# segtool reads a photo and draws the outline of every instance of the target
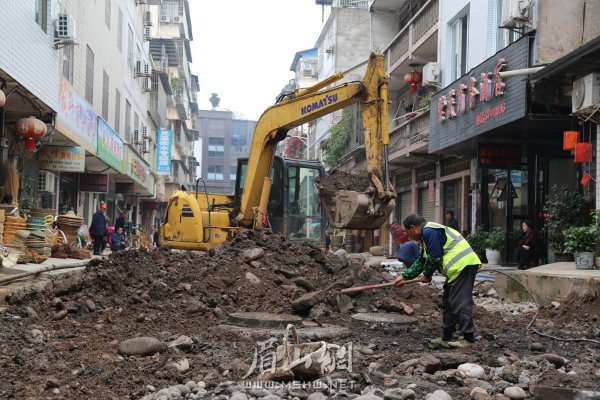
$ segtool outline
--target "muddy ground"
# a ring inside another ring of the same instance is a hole
[[[11,304],[0,316],[0,399],[136,399],[148,394],[148,384],[158,389],[190,381],[204,381],[209,389],[224,381],[239,381],[253,362],[255,342],[236,339],[213,328],[226,321],[229,312],[248,311],[298,313],[292,305],[304,295],[329,287],[341,288],[393,279],[385,272],[364,266],[362,262],[338,258],[309,245],[294,244],[277,235],[256,231],[243,233],[203,255],[162,250],[122,252],[102,260],[93,260],[81,277],[63,282],[49,292],[21,292],[7,298]],[[484,387],[491,393],[503,393],[502,382],[524,388],[530,397],[535,385],[574,387],[600,391],[600,345],[588,342],[563,342],[532,334],[525,329],[535,314],[516,312],[516,308],[494,299],[488,284],[475,288],[480,298],[495,301],[496,307],[474,307],[479,340],[473,348],[457,350],[439,349],[428,342],[440,334],[441,308],[441,290],[435,286],[425,285],[365,292],[352,298],[354,312],[381,312],[392,301],[402,301],[414,308],[417,324],[410,326],[386,325],[355,322],[338,309],[334,289],[315,306],[300,312],[305,321],[351,328],[351,336],[329,341],[341,345],[351,342],[353,346],[353,372],[337,371],[330,376],[357,381],[358,391],[368,387],[385,390],[415,384],[416,399],[441,388],[456,399],[467,398],[473,386]],[[541,331],[560,337],[600,339],[598,316],[600,301],[595,293],[587,292],[541,310],[534,326]],[[192,343],[180,350],[170,347],[149,357],[120,355],[117,350],[119,343],[134,337],[147,336],[168,343],[182,335],[189,337]],[[485,367],[486,379],[474,379],[457,375],[455,368],[466,361]],[[178,369],[172,364],[185,358],[190,366]],[[549,352],[559,356],[559,361],[546,357]]]

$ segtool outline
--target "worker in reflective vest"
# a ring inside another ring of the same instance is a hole
[[[422,256],[413,263],[395,282],[398,287],[403,280],[414,279],[422,273],[421,282],[426,283],[430,282],[433,274],[436,270],[446,277],[443,289],[443,332],[441,338],[434,339],[430,342],[445,348],[454,347],[466,347],[474,344],[475,327],[472,316],[473,299],[472,294],[476,274],[481,266],[481,262],[479,258],[462,235],[453,229],[437,223],[428,222],[421,216],[417,214],[411,214],[402,222],[409,236],[414,240],[422,240],[423,246]],[[457,328],[463,339],[453,342],[453,335]]]

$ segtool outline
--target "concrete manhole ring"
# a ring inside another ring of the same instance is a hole
[[[255,328],[284,328],[289,324],[299,325],[302,321],[302,318],[293,315],[262,312],[241,312],[229,314],[228,323],[239,326]]]
[[[401,314],[383,313],[358,313],[351,316],[352,319],[364,322],[371,323],[397,324],[404,325],[409,325],[417,323],[417,318]]]

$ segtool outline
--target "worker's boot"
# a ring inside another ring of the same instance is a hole
[[[460,339],[462,340],[447,342],[449,347],[456,348],[464,348],[469,347],[475,345],[475,342],[471,342],[466,340],[467,339]]]
[[[450,343],[442,338],[431,339],[430,343],[434,344],[440,347],[446,348],[450,348],[449,344]]]

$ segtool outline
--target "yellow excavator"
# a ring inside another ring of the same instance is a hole
[[[360,64],[344,73],[340,72],[308,88],[298,89],[264,112],[257,122],[248,158],[239,159],[234,195],[211,194],[199,187],[200,177],[196,182],[195,192],[177,191],[170,197],[164,223],[159,228],[159,242],[161,246],[189,250],[207,250],[224,241],[241,230],[267,226],[291,239],[320,241],[324,229],[323,212],[334,227],[342,229],[376,229],[386,222],[395,205],[395,192],[389,180],[387,149],[389,142],[388,109],[388,79],[384,69],[384,55],[373,52],[368,60],[363,81],[350,82],[330,87],[347,73],[365,64]],[[334,193],[319,190],[315,184],[315,179],[325,174],[320,162],[283,159],[275,154],[277,143],[286,138],[287,132],[293,128],[356,103],[360,103],[370,184],[366,191],[339,190]]]

